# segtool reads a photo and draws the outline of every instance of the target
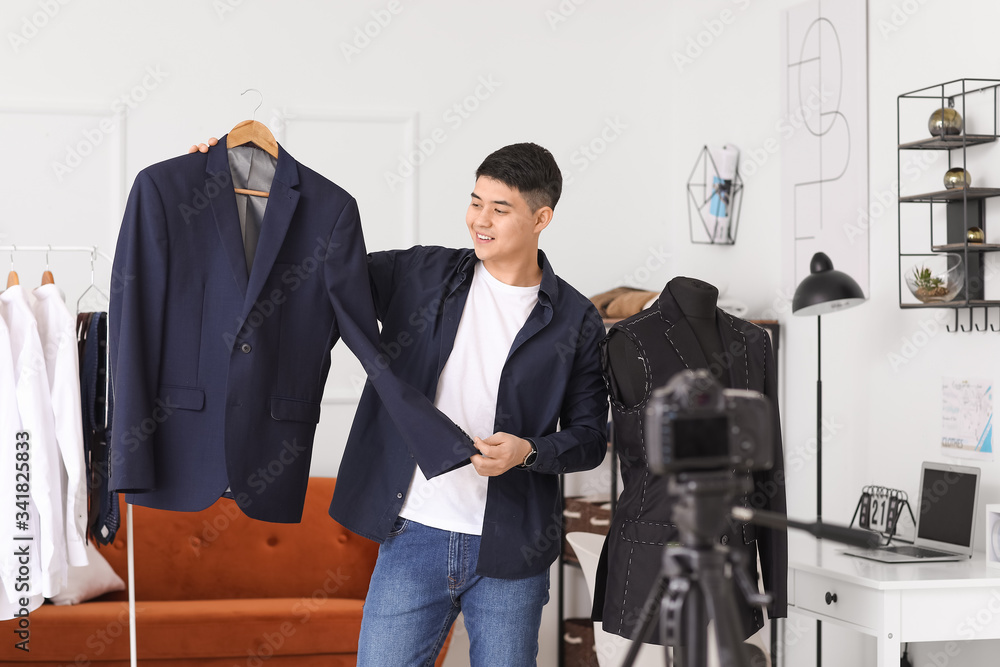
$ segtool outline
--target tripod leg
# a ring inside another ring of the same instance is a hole
[[[668,667],[676,665],[682,665],[689,667],[693,664],[686,650],[682,652],[680,648],[682,633],[684,626],[684,614],[687,610],[686,606],[691,599],[691,582],[685,577],[671,579],[667,594],[661,605],[661,643],[663,644]]]
[[[643,605],[631,642],[628,652],[622,663],[621,667],[632,667],[643,644],[648,640],[652,630],[654,621],[657,617],[656,613],[660,606],[670,582],[665,574],[661,573]]]
[[[737,604],[729,581],[721,576],[709,576],[700,580],[705,599],[709,617],[715,620],[716,641],[718,645],[720,664],[729,667],[747,667],[748,661],[740,631],[741,623],[737,611]]]
[[[704,595],[700,587],[696,586],[690,590],[685,602],[685,613],[682,621],[686,640],[683,649],[684,662],[678,664],[699,667],[707,665],[707,622]]]

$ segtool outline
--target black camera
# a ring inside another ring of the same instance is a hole
[[[651,471],[660,475],[692,470],[767,470],[773,466],[773,412],[768,398],[758,392],[722,388],[708,370],[685,370],[675,375],[668,384],[654,392],[645,414],[645,435],[648,464]]]

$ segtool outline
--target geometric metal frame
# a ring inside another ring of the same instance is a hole
[[[742,202],[743,182],[739,172],[738,164],[732,180],[722,179],[711,153],[706,144],[701,150],[689,177],[687,185],[690,241],[695,244],[722,245],[735,245]],[[706,205],[710,206],[714,197],[720,197],[730,211],[726,229],[719,229],[720,221],[716,218],[710,223],[703,214]],[[695,240],[695,230],[699,223],[709,241]]]

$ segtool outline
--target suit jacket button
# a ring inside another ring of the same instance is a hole
[[[729,541],[728,535],[723,535],[720,540],[722,545],[727,545]]]
[[[247,343],[243,343],[240,348],[243,353],[250,353],[252,349],[251,345]]]
[[[397,493],[397,499],[402,499],[403,496],[402,493]]]

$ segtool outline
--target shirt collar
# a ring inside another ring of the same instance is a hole
[[[542,277],[539,290],[540,300],[543,294],[550,304],[557,299],[559,290],[556,276],[544,252],[538,249],[538,263],[542,270]],[[474,265],[477,260],[474,249],[464,249],[458,264],[456,275],[456,280],[448,292],[453,292],[463,283],[472,279]]]

